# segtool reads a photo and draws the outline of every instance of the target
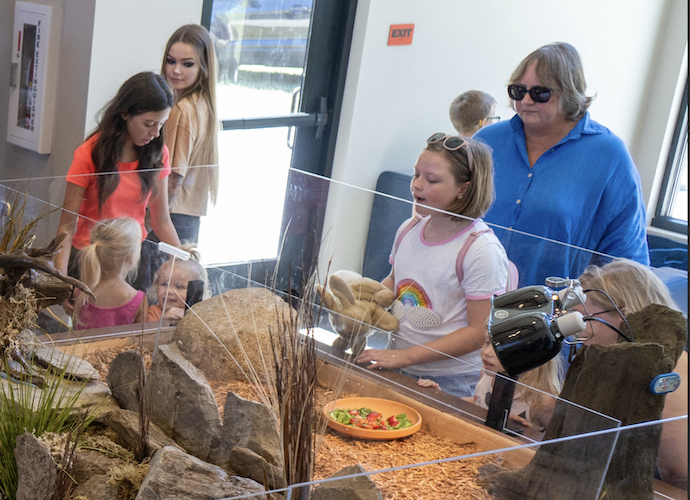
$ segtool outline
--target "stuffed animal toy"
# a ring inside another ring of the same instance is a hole
[[[315,286],[323,305],[331,311],[330,318],[331,324],[340,337],[332,344],[336,349],[344,351],[351,347],[353,355],[358,355],[366,345],[366,338],[374,332],[373,328],[388,331],[394,331],[398,326],[398,320],[386,310],[396,299],[394,292],[375,280],[361,277],[358,273],[347,271],[339,271],[329,276],[327,289],[319,285]]]

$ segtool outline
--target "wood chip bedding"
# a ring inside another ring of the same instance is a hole
[[[315,479],[323,479],[331,476],[347,466],[360,464],[367,472],[476,453],[479,449],[473,444],[460,445],[446,438],[438,437],[422,430],[407,438],[390,441],[365,441],[344,436],[328,428],[325,433],[318,449],[315,470]],[[477,484],[475,479],[479,467],[488,463],[498,463],[496,457],[486,456],[370,475],[371,479],[382,492],[384,500],[490,500],[494,498]],[[226,382],[210,382],[222,414],[228,390],[246,399],[258,400],[256,391],[252,385],[245,382],[230,381]],[[317,391],[316,408],[320,410],[327,403],[341,397],[353,397],[357,394],[341,394],[319,387]]]
[[[438,437],[423,431],[403,439],[388,441],[368,441],[346,437],[328,428],[325,432],[317,454],[315,469],[315,479],[323,479],[331,476],[346,466],[360,464],[367,472],[475,453],[479,450],[472,444],[460,445],[446,438]],[[477,484],[475,478],[479,467],[488,463],[497,463],[496,457],[486,456],[383,473],[371,474],[371,478],[382,493],[384,500],[490,500],[494,498]],[[210,385],[215,395],[222,418],[228,391],[250,400],[260,401],[256,390],[250,383],[237,381],[211,381]],[[109,351],[93,352],[86,357],[99,371],[104,381],[110,361],[123,349],[114,349]],[[341,394],[319,387],[317,391],[316,409],[320,410],[327,403],[340,397],[358,396],[354,394]],[[150,353],[145,353],[146,364],[150,367]]]

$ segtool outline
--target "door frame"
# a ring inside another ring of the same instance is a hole
[[[297,184],[306,195],[299,200],[291,198],[287,189],[281,232],[284,236],[279,259],[272,259],[219,267],[224,271],[301,296],[304,282],[317,264],[327,200],[327,190],[313,188],[314,184],[309,182],[313,175],[331,177],[355,18],[358,0],[314,0],[307,45],[306,64],[298,111],[289,115],[255,118],[244,118],[222,121],[222,130],[252,129],[291,126],[296,127],[288,185]],[[308,217],[306,233],[292,234],[288,229],[294,217]],[[201,24],[210,30],[213,0],[203,0]]]

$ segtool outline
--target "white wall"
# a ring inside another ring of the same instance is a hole
[[[197,23],[201,20],[202,0],[108,0],[96,2],[92,55],[90,64],[91,68],[87,102],[87,121],[86,132],[95,128],[97,114],[109,99],[115,95],[119,87],[126,79],[140,71],[160,71],[163,54],[168,38],[180,26],[190,23]]]
[[[167,39],[177,27],[190,22],[200,22],[203,0],[36,0],[34,2],[52,5],[61,15],[62,21],[57,80],[53,83],[57,86],[56,118],[52,150],[49,155],[41,155],[6,142],[8,102],[7,94],[0,94],[0,161],[0,178],[8,184],[7,179],[31,179],[29,188],[27,180],[17,184],[17,189],[28,189],[34,197],[60,205],[64,195],[64,178],[71,163],[73,151],[96,125],[96,115],[127,78],[138,71],[148,70],[159,71]],[[0,48],[0,68],[9,68],[11,39],[14,15],[14,1],[0,0]],[[9,72],[0,70],[0,88],[7,89],[9,84]],[[57,226],[57,212],[51,216]],[[41,235],[49,240],[52,235]]]
[[[635,159],[644,158],[644,167],[653,171],[643,173],[645,194],[648,198],[656,163],[649,165],[648,157],[658,159],[672,96],[650,114],[647,105],[651,83],[658,80],[662,71],[665,80],[659,92],[673,94],[687,36],[687,2],[683,0],[582,0],[578,2],[547,2],[542,7],[506,0],[478,2],[469,0],[438,0],[424,4],[391,0],[359,0],[358,9],[332,178],[370,189],[374,188],[379,174],[386,170],[410,172],[429,135],[436,131],[453,131],[448,115],[448,108],[453,98],[466,90],[477,89],[491,93],[499,103],[498,114],[505,120],[513,115],[504,86],[514,68],[531,51],[547,43],[562,41],[573,44],[582,56],[589,93],[598,95],[590,109],[593,118],[608,127],[628,144]],[[367,228],[361,221],[368,221],[372,196],[344,197],[329,200],[325,226],[331,236],[324,254],[333,258],[331,269],[360,269]],[[415,23],[413,44],[409,46],[386,46],[390,24]],[[644,151],[631,147],[648,128],[659,131],[655,140],[648,140]],[[673,37],[665,33],[670,27]]]

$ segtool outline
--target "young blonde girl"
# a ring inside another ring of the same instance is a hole
[[[357,363],[367,363],[369,369],[385,368],[396,369],[411,377],[428,379],[438,383],[443,391],[461,397],[472,396],[479,377],[480,358],[479,353],[491,307],[491,296],[505,291],[508,277],[508,261],[502,245],[480,218],[487,211],[493,200],[492,160],[489,148],[471,139],[439,133],[431,136],[417,161],[411,186],[417,216],[405,222],[399,229],[391,256],[392,271],[383,283],[396,293],[398,299],[391,310],[400,322],[398,330],[392,334],[386,350],[367,349],[357,359]]]
[[[543,437],[543,432],[551,419],[555,405],[556,397],[561,393],[562,383],[559,376],[563,362],[561,356],[557,356],[548,362],[519,376],[512,403],[509,418],[521,426],[526,437],[539,440]],[[488,410],[496,374],[505,371],[495,353],[487,331],[485,335],[485,341],[480,352],[483,366],[480,379],[475,389],[473,399],[474,403]]]
[[[184,317],[189,281],[199,280],[204,282],[204,289],[203,298],[210,296],[207,272],[200,262],[200,254],[192,247],[188,245],[181,247],[192,255],[189,260],[171,259],[162,264],[156,274],[153,284],[149,290],[149,297],[156,300],[157,304],[150,306],[148,312],[147,321],[159,321],[162,315],[164,319],[176,321],[180,320]],[[162,312],[165,306],[165,313]]]
[[[90,244],[82,249],[78,257],[81,280],[88,285],[97,299],[91,299],[85,294],[80,294],[77,298],[75,315],[76,321],[76,329],[99,328],[136,323],[142,321],[148,304],[144,293],[135,289],[125,281],[136,271],[140,256],[141,240],[141,225],[134,219],[129,216],[105,221],[93,227],[91,231]]]
[[[191,24],[179,27],[168,40],[162,64],[161,72],[175,92],[175,104],[165,125],[166,143],[170,152],[172,171],[169,184],[169,192],[171,218],[181,241],[197,242],[201,216],[206,215],[209,198],[215,204],[218,187],[218,164],[217,142],[218,126],[215,91],[216,73],[216,60],[212,40],[206,28],[197,24]]]

